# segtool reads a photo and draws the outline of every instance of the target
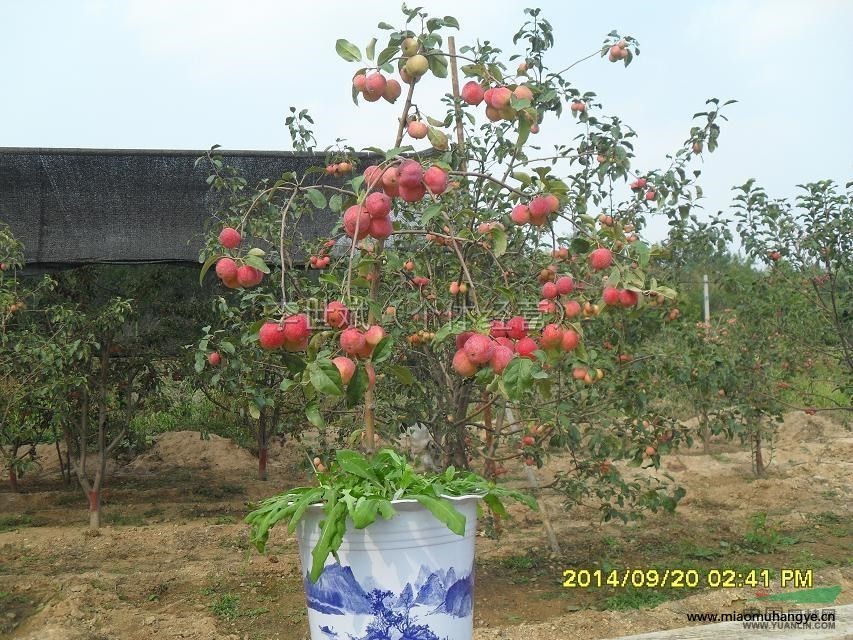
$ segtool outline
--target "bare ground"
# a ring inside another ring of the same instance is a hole
[[[104,493],[106,525],[98,537],[85,535],[85,500],[78,488],[63,489],[48,447],[41,473],[23,478],[21,495],[0,491],[0,636],[33,640],[141,640],[151,638],[306,639],[305,607],[293,538],[274,531],[268,557],[249,550],[243,518],[246,503],[306,479],[302,454],[288,447],[271,451],[268,483],[253,479],[257,460],[231,442],[214,436],[203,442],[196,431],[165,434],[150,451],[116,470]],[[665,471],[689,491],[675,516],[655,515],[636,525],[600,524],[593,508],[562,509],[557,496],[542,495],[563,549],[559,556],[549,552],[540,515],[520,511],[499,540],[479,537],[474,637],[480,640],[605,638],[687,625],[685,612],[722,612],[756,604],[757,589],[563,589],[563,568],[692,568],[701,572],[724,567],[773,569],[776,593],[781,568],[814,569],[814,586],[842,586],[835,604],[853,604],[853,533],[850,496],[853,479],[853,433],[823,415],[790,414],[781,427],[767,478],[752,478],[748,453],[731,444],[715,444],[709,456],[697,449],[666,457]],[[754,514],[767,513],[766,527],[756,528]],[[524,475],[520,468],[511,482],[522,484]]]

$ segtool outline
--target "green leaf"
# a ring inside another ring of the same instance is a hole
[[[448,149],[449,143],[447,135],[443,132],[433,127],[428,127],[428,138],[432,146],[437,150],[444,151]]]
[[[308,420],[312,425],[320,429],[325,428],[325,422],[320,412],[316,401],[312,401],[305,405],[305,413]]]
[[[306,190],[306,193],[313,206],[318,209],[323,209],[327,206],[327,202],[326,198],[322,192],[318,189],[314,188],[310,188]]]
[[[391,373],[404,385],[410,385],[414,383],[414,378],[411,372],[407,367],[400,365],[392,365],[390,368]]]
[[[394,28],[392,25],[386,22],[382,21],[383,22],[379,22],[378,27],[379,29],[388,30],[393,30]]]
[[[446,78],[448,74],[448,61],[446,57],[436,50],[428,52],[432,55],[428,55],[429,67],[430,71],[438,78]]]
[[[383,362],[392,356],[393,348],[393,341],[390,336],[386,336],[375,347],[371,358],[372,362],[377,363]]]
[[[381,499],[375,498],[365,499],[360,500],[355,509],[350,512],[351,518],[356,529],[363,529],[374,522],[378,513]]]
[[[434,203],[427,207],[423,212],[421,216],[421,224],[425,227],[436,217],[441,214],[441,203]]]
[[[483,496],[483,500],[494,514],[500,517],[507,517],[508,514],[504,506],[498,497],[493,494],[487,494]]]
[[[586,253],[590,250],[590,242],[583,238],[577,237],[570,242],[570,247],[572,252],[581,254]]]
[[[255,248],[250,249],[247,253],[252,256],[264,257],[266,254],[266,252],[259,248],[255,247]]]
[[[344,471],[370,481],[378,485],[382,484],[370,467],[370,462],[361,454],[355,451],[346,449],[336,451],[336,461]]]
[[[505,231],[497,227],[490,232],[493,240],[493,252],[496,257],[499,258],[505,254],[507,249],[507,235]]]
[[[308,370],[311,383],[317,391],[328,395],[339,396],[343,395],[343,385],[339,371],[333,362],[327,358],[312,361],[308,366]]]
[[[395,55],[399,53],[400,49],[396,46],[389,46],[381,51],[377,59],[377,66],[382,66],[392,59]]]
[[[342,205],[343,201],[341,194],[334,194],[329,201],[329,207],[331,211],[335,213],[339,213],[342,209]]]
[[[637,242],[633,245],[635,250],[638,255],[638,263],[641,268],[644,268],[648,265],[650,257],[650,249],[648,245],[642,242]]]
[[[516,145],[516,149],[521,149],[528,139],[531,131],[531,123],[527,118],[522,116],[518,121],[518,137]]]
[[[201,285],[205,276],[207,272],[210,268],[221,256],[217,255],[211,255],[205,262],[202,267],[199,278],[199,284]]]
[[[460,28],[458,20],[452,16],[444,16],[443,21],[445,26],[452,27],[458,29]]]
[[[337,550],[333,545],[333,541],[341,529],[345,528],[345,521],[347,510],[346,504],[342,502],[336,502],[327,513],[327,516],[322,523],[320,538],[312,551],[312,566],[310,574],[310,579],[312,583],[316,583],[323,571],[326,560],[331,553]]]
[[[321,501],[324,492],[323,488],[317,487],[312,490],[307,492],[293,505],[293,512],[290,518],[287,530],[291,534],[295,531],[296,526],[303,516],[305,511],[308,507]]]
[[[260,411],[258,407],[254,404],[250,404],[248,408],[248,412],[253,419],[258,420],[260,419]]]
[[[281,357],[289,371],[293,373],[298,374],[304,371],[306,367],[306,363],[301,357],[288,353],[283,353]],[[257,333],[257,328],[254,332]]]
[[[375,48],[377,40],[374,36],[370,41],[366,47],[365,53],[367,58],[372,61],[374,57]]]
[[[527,391],[531,389],[534,381],[533,374],[534,365],[532,361],[526,358],[517,358],[510,361],[503,373],[500,385],[506,397],[513,401],[519,401]]]
[[[361,60],[361,53],[358,47],[345,39],[338,39],[336,42],[336,51],[340,57],[349,62],[357,61]]]
[[[369,378],[363,364],[359,363],[353,376],[347,386],[346,393],[347,407],[353,407],[360,403],[369,384]]]
[[[414,497],[418,502],[429,510],[436,518],[447,526],[450,530],[458,535],[463,536],[465,532],[466,519],[464,515],[457,510],[449,501],[425,495],[415,495]]]
[[[247,255],[244,260],[246,264],[253,267],[266,274],[270,274],[270,270],[266,263],[260,257],[251,255]]]

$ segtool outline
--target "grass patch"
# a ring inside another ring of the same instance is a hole
[[[234,517],[234,514],[243,513],[239,509],[228,505],[217,505],[212,507],[200,505],[183,510],[183,514],[188,518],[193,519],[209,518]]]
[[[850,534],[853,528],[848,520],[832,512],[827,512],[829,511],[816,514],[808,514],[806,519],[816,528],[827,529],[833,535],[837,537],[842,537]]]
[[[662,603],[675,598],[670,597],[664,592],[651,589],[638,589],[630,588],[625,590],[621,590],[614,595],[607,598],[604,603],[604,608],[610,610],[625,610],[651,608],[655,607]]]
[[[270,609],[263,607],[255,607],[245,609],[241,608],[241,595],[228,591],[219,593],[218,586],[204,589],[202,592],[206,595],[214,597],[209,606],[210,610],[214,615],[223,620],[229,622],[233,622],[240,618],[254,618],[269,613]]]
[[[13,631],[22,620],[30,615],[36,610],[37,602],[26,597],[20,594],[9,591],[0,590],[0,629],[0,634],[4,635]],[[1,614],[12,614],[6,616]]]
[[[686,542],[679,545],[679,556],[685,558],[692,560],[703,560],[705,561],[712,560],[721,556],[723,552],[718,548],[703,547],[692,542]]]
[[[145,518],[141,515],[123,513],[115,510],[108,510],[104,517],[104,522],[109,525],[114,526],[144,526],[146,522]]]
[[[509,581],[514,584],[525,584],[531,582],[534,578],[554,572],[547,565],[547,561],[539,552],[533,551],[527,552],[529,553],[506,556],[496,560],[496,564],[506,576]]]
[[[780,546],[785,546],[797,544],[800,540],[795,537],[783,535],[780,531],[768,523],[767,518],[767,513],[763,512],[759,512],[751,515],[749,519],[749,528],[744,537],[744,548],[759,553],[765,554],[774,552]]]
[[[41,526],[41,523],[33,519],[32,515],[25,514],[0,516],[0,532],[6,532],[24,528],[36,527]]]
[[[239,612],[240,596],[229,593],[219,594],[211,603],[210,608],[211,612],[218,617],[226,621],[234,621],[240,616]]]
[[[223,499],[245,494],[245,488],[240,485],[226,483],[218,485],[198,485],[192,488],[192,494],[209,499]]]

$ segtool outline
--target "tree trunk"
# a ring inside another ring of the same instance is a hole
[[[703,454],[709,454],[710,450],[710,439],[711,435],[709,426],[708,422],[708,418],[707,411],[703,410],[702,413],[700,433],[703,443]]]
[[[61,474],[63,482],[66,487],[70,486],[71,480],[70,451],[67,452],[67,456],[68,460],[63,460],[60,444],[58,440],[56,440],[55,445],[57,455]]]
[[[267,446],[267,410],[266,406],[260,413],[257,430],[257,442],[259,454],[258,467],[258,480],[267,481],[267,455],[268,451]]]
[[[9,472],[9,480],[10,486],[12,491],[17,493],[19,491],[18,484],[18,479],[16,471],[14,467],[10,467]]]
[[[755,476],[763,476],[765,469],[762,452],[762,440],[760,431],[756,431],[754,435],[753,446],[754,449],[753,456],[755,471]]]
[[[89,516],[89,527],[90,531],[95,531],[100,528],[101,516],[101,507],[100,490],[92,490],[88,492]]]
[[[493,480],[497,479],[495,473],[496,469],[495,464],[491,457],[493,457],[494,440],[494,436],[491,412],[491,407],[489,404],[489,394],[483,393],[483,401],[486,405],[483,412],[483,419],[485,430],[485,449],[488,457],[485,459],[484,468],[484,475],[486,479]]]
[[[259,454],[258,479],[265,481],[268,479],[267,468],[267,464],[268,448],[265,446],[260,449]]]
[[[459,469],[469,469],[466,441],[467,435],[467,427],[466,422],[471,396],[471,386],[465,383],[458,391],[455,397],[455,404],[454,421],[456,425],[455,436],[451,453],[452,464]]]

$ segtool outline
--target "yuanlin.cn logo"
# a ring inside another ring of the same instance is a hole
[[[835,628],[836,613],[834,609],[812,610],[790,610],[786,611],[780,610],[768,609],[762,612],[758,611],[745,611],[739,614],[730,614],[742,621],[744,629],[787,630],[805,630],[809,629],[822,630]]]

